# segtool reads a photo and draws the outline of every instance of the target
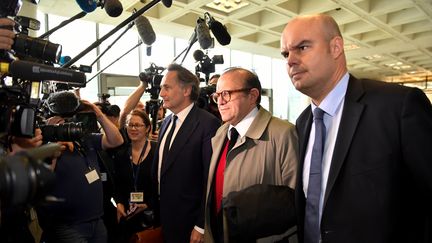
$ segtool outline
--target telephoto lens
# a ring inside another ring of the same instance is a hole
[[[83,123],[78,122],[80,123],[69,122],[69,123],[58,124],[52,125],[40,125],[39,128],[41,129],[44,143],[45,142],[68,141],[77,141],[81,139],[84,135],[83,128]]]

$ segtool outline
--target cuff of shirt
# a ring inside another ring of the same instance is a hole
[[[197,226],[194,226],[194,229],[199,232],[199,233],[204,234],[204,229],[201,228]]]

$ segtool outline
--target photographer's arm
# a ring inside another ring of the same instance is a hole
[[[14,21],[8,18],[0,18],[0,49],[6,50],[10,50],[11,49],[14,42],[15,33],[12,30],[15,23]]]
[[[127,115],[134,109],[140,100],[145,91],[148,86],[146,82],[141,82],[140,84],[135,91],[131,93],[126,101],[124,106],[122,110],[121,111],[119,121],[120,127],[122,128],[125,126],[126,120]]]
[[[119,146],[123,143],[123,139],[119,130],[103,113],[99,108],[99,107],[94,104],[90,102],[85,100],[81,100],[81,103],[91,108],[95,113],[98,121],[102,127],[104,131],[104,133],[102,137],[102,147],[103,149],[112,148]]]

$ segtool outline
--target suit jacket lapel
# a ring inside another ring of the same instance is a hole
[[[358,102],[364,93],[363,87],[360,81],[355,78],[356,77],[351,76],[349,82],[347,90],[341,119],[334,149],[329,173],[326,190],[324,198],[324,207],[334,185],[346,157],[359,121],[364,109],[364,105]]]
[[[161,178],[163,175],[173,163],[178,156],[184,146],[192,135],[195,129],[199,122],[197,115],[197,108],[195,104],[187,116],[184,121],[173,140],[167,159],[164,161],[165,165],[162,165],[161,172]]]

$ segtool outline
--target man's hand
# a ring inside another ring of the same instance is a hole
[[[86,100],[80,100],[81,104],[82,104],[86,107],[87,107],[93,111],[98,119],[100,119],[100,118],[105,116],[101,110],[98,106]]]
[[[120,220],[122,217],[126,217],[127,215],[125,211],[124,205],[120,203],[118,203],[117,206],[117,222],[120,222]]]
[[[14,42],[15,34],[13,30],[12,30],[15,23],[14,21],[8,18],[0,18],[0,27],[1,25],[0,32],[0,49],[7,50],[11,50],[12,46]]]
[[[197,230],[193,229],[191,235],[190,239],[190,243],[203,243],[204,241],[204,235],[198,232]]]
[[[36,130],[35,128],[35,136],[32,138],[14,137],[13,139],[13,143],[17,144],[20,147],[26,149],[38,147],[42,145],[42,133],[41,129],[37,128]]]

